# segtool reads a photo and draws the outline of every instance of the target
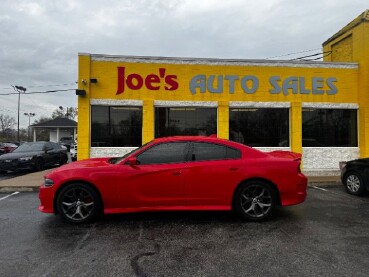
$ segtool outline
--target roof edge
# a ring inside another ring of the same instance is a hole
[[[357,17],[336,33],[331,37],[321,44],[324,46],[329,43],[333,41],[344,34],[351,30],[360,24],[364,22],[369,22],[369,9],[367,9]]]

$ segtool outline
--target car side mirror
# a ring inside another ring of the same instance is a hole
[[[138,163],[136,157],[132,157],[128,158],[128,159],[126,163],[127,164],[131,166],[137,165]]]

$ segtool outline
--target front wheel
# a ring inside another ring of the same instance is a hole
[[[356,195],[361,195],[364,193],[365,189],[364,182],[363,184],[362,178],[359,174],[352,172],[350,172],[346,174],[344,178],[344,185],[346,190],[349,194]]]
[[[89,222],[95,219],[101,210],[101,202],[99,197],[97,193],[91,186],[81,183],[70,184],[62,189],[57,198],[57,209],[63,219],[68,222],[73,223],[84,223]]]
[[[255,180],[240,185],[235,193],[233,205],[236,212],[242,217],[249,220],[258,221],[262,220],[268,217],[274,210],[276,203],[276,198],[275,193],[273,189],[270,185],[263,181]]]

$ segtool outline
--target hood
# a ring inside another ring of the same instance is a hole
[[[18,152],[12,152],[5,154],[4,154],[0,156],[0,160],[10,160],[17,159],[25,157],[30,157],[39,155],[43,153],[42,151],[34,151],[30,152],[22,152],[16,153]]]
[[[64,165],[60,167],[55,169],[54,171],[58,171],[70,169],[83,168],[93,168],[105,166],[110,165],[109,160],[112,158],[110,157],[106,157],[104,158],[96,158],[78,161],[72,162]]]
[[[288,151],[276,150],[278,151],[274,151],[267,153],[270,155],[274,157],[281,158],[283,158],[295,160],[301,160],[302,154],[294,152]]]

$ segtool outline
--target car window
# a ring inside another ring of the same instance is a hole
[[[61,146],[58,144],[53,142],[51,143],[53,148],[54,149],[61,149]]]
[[[139,164],[143,165],[152,164],[176,163],[184,162],[186,161],[187,147],[188,142],[172,142],[168,143],[163,143],[155,145],[147,150],[140,154],[136,157]]]
[[[52,144],[49,142],[47,143],[46,143],[43,149],[44,150],[52,150],[54,148]]]
[[[237,159],[241,158],[241,151],[237,149],[222,145],[212,143],[198,142],[194,142],[193,144],[193,148],[191,158],[192,161],[218,160],[227,159]]]
[[[25,143],[23,144],[13,151],[14,152],[27,152],[38,151],[42,151],[43,148],[45,144],[44,142],[35,142],[33,143]]]

